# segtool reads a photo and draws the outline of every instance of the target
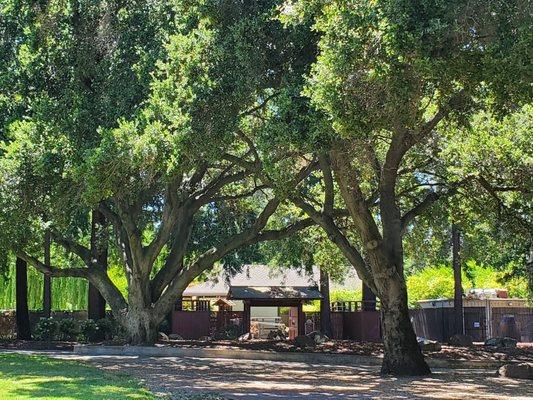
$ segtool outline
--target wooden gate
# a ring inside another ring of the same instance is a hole
[[[473,340],[477,342],[485,341],[487,338],[487,332],[486,315],[485,308],[479,307],[466,307],[462,310],[464,310],[464,318],[465,334],[472,336]]]
[[[290,307],[289,310],[289,339],[294,339],[298,334],[298,308],[296,307]]]

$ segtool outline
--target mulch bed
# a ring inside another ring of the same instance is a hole
[[[362,342],[357,342],[346,340],[339,340],[329,341],[312,348],[302,348],[295,345],[293,341],[279,341],[257,340],[242,342],[226,340],[218,341],[179,341],[161,342],[160,345],[168,345],[177,347],[196,348],[238,348],[259,351],[282,352],[296,352],[336,354],[345,354],[363,356],[383,356],[383,347],[382,343]],[[517,348],[511,349],[506,349],[487,347],[480,343],[470,347],[459,347],[443,345],[440,352],[424,352],[428,358],[455,360],[500,361],[510,361],[533,362],[533,343],[519,343]]]
[[[302,348],[295,345],[293,341],[279,341],[257,340],[240,342],[232,340],[204,341],[185,340],[179,341],[158,342],[158,346],[168,346],[188,348],[237,348],[257,351],[280,352],[295,352],[356,355],[361,356],[381,356],[383,352],[383,347],[381,343],[357,342],[346,340],[337,340],[329,341],[312,348]],[[470,347],[458,347],[443,345],[440,352],[426,352],[425,355],[429,358],[451,360],[498,361],[533,362],[533,343],[519,343],[517,348],[505,349],[484,346],[480,343]],[[76,342],[55,341],[50,343],[38,341],[0,340],[0,349],[37,350],[57,350],[72,351]],[[119,344],[117,343],[102,343],[102,345],[109,344]]]

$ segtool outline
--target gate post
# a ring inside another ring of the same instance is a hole
[[[250,301],[246,300],[244,301],[244,305],[243,324],[244,334],[249,333],[250,333],[251,327],[251,306]]]
[[[305,335],[305,315],[303,311],[303,301],[300,301],[298,305],[298,329],[297,336],[300,336]]]

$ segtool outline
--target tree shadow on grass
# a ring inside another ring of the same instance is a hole
[[[0,398],[27,399],[37,399],[41,398],[52,399],[117,399],[154,399],[151,394],[126,377],[101,371],[93,367],[76,362],[53,359],[41,356],[28,356],[16,354],[0,354]]]

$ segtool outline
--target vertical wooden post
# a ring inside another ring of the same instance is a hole
[[[362,310],[365,311],[375,311],[376,309],[376,296],[368,286],[363,282],[362,287],[362,299],[363,301],[362,306]]]
[[[175,306],[175,310],[178,311],[182,311],[183,309],[183,298],[181,295],[176,301]]]
[[[300,301],[298,305],[298,324],[297,328],[298,332],[297,331],[297,336],[305,335],[305,315],[303,311],[303,301]]]
[[[321,333],[331,338],[332,337],[331,322],[330,298],[329,283],[329,274],[324,270],[320,268],[320,289],[322,297],[320,305],[320,317]]]
[[[243,324],[244,334],[249,333],[250,333],[251,325],[251,306],[250,301],[246,300],[244,302],[244,307]]]
[[[108,263],[108,250],[107,235],[105,229],[105,216],[97,210],[93,210],[92,214],[91,229],[91,250],[95,256],[98,262],[103,268],[107,269]],[[106,304],[105,300],[96,287],[89,283],[88,294],[88,318],[95,320],[105,318],[105,310]]]
[[[16,318],[17,338],[20,340],[31,340],[31,329],[29,316],[27,286],[27,262],[17,257],[16,260]]]
[[[43,308],[44,316],[48,318],[51,316],[52,300],[51,276],[47,274],[44,274],[43,279]],[[51,263],[50,256],[51,240],[50,233],[48,230],[45,232],[44,243],[44,264],[49,267]]]
[[[464,334],[463,298],[460,251],[461,243],[460,233],[456,225],[452,223],[452,262],[454,274],[454,317],[455,333]]]
[[[88,319],[97,320],[105,318],[105,312],[106,304],[105,300],[101,295],[97,288],[89,282],[88,291]]]

